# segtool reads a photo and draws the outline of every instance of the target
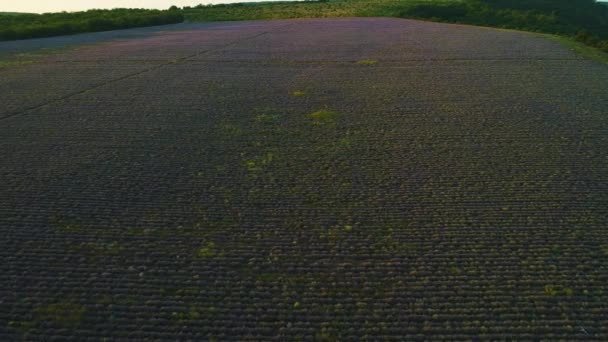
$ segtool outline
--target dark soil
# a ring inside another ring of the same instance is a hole
[[[405,20],[368,18],[196,24],[119,40],[102,42],[45,57],[37,63],[0,69],[0,274],[0,339],[219,340],[456,340],[487,339],[608,340],[608,67],[579,57],[561,46],[529,34]]]

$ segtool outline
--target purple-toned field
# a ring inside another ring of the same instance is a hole
[[[310,19],[177,25],[166,30],[150,28],[96,36],[76,36],[88,44],[46,56],[34,64],[0,68],[0,340],[325,340],[525,340],[529,339],[608,340],[608,66],[583,58],[554,43],[531,34],[406,20],[368,18],[364,19]],[[0,51],[30,50],[27,42],[0,43]],[[42,47],[64,44],[63,37],[38,40]]]

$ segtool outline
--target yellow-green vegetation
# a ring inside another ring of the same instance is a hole
[[[273,124],[278,123],[281,117],[282,113],[280,109],[272,107],[257,107],[253,109],[254,117],[254,122],[262,124]]]
[[[274,158],[274,154],[272,152],[268,152],[264,154],[251,159],[245,160],[244,164],[248,171],[253,172],[261,171],[262,170],[267,166],[272,163],[272,162]]]
[[[256,115],[255,120],[258,123],[267,124],[271,124],[276,123],[279,119],[279,115],[275,114],[272,114],[266,113],[264,114]]]
[[[546,285],[544,288],[544,292],[547,296],[554,297],[559,295],[562,296],[571,296],[574,294],[574,290],[571,288],[567,287],[559,288],[555,286],[551,285]]]
[[[136,27],[178,23],[184,20],[182,13],[176,8],[167,11],[136,9],[93,10],[78,12],[70,12],[12,15],[0,15],[0,40],[12,40],[45,37],[73,34],[84,32],[93,32]]]
[[[6,269],[9,281],[6,319],[11,340],[98,338],[107,340],[161,338],[236,339],[284,337],[305,340],[347,341],[366,336],[373,341],[396,335],[405,340],[511,337],[585,339],[574,324],[581,324],[599,340],[608,296],[603,265],[608,261],[605,206],[608,195],[596,183],[608,175],[604,154],[606,126],[600,87],[607,85],[603,65],[568,59],[569,52],[533,36],[445,25],[409,23],[394,19],[350,20],[198,25],[194,31],[174,31],[132,56],[149,56],[149,47],[161,60],[191,53],[209,26],[220,33],[214,40],[229,41],[290,25],[284,33],[259,38],[277,45],[302,36],[316,47],[308,57],[332,63],[270,66],[257,63],[214,63],[176,65],[148,77],[130,77],[114,87],[100,87],[6,122],[5,142],[11,161],[5,167],[6,216]],[[31,87],[15,88],[15,93],[40,94],[53,83],[103,76],[97,65],[115,63],[115,54],[100,54],[95,63],[49,63],[67,69],[66,79],[49,72],[49,82],[36,82],[39,67],[10,73],[5,88],[30,81]],[[395,46],[393,37],[410,37],[418,51],[437,60],[410,58],[412,50]],[[230,51],[246,57],[259,51],[259,41],[239,40]],[[62,301],[87,305],[80,321],[61,310]],[[372,51],[356,56],[353,44],[391,53],[390,63]],[[301,49],[287,50],[285,60],[302,60]],[[378,66],[356,65],[362,58],[379,58]],[[109,99],[113,112],[96,105]],[[295,97],[289,91],[308,91],[307,97]],[[207,92],[207,85],[221,84],[217,91]],[[437,52],[435,39],[447,42]],[[567,60],[542,60],[548,55]],[[502,44],[512,42],[514,53]],[[459,38],[471,49],[463,51]],[[151,115],[151,105],[162,115]],[[158,87],[148,87],[157,78]]]
[[[339,116],[340,115],[336,112],[328,110],[320,110],[309,114],[309,116],[313,121],[314,124],[319,125],[334,123],[335,121]]]
[[[608,52],[608,8],[605,4],[589,0],[574,1],[568,0],[531,0],[527,1],[509,0],[389,0],[368,1],[361,0],[336,0],[332,1],[269,2],[187,6],[180,10],[174,6],[168,11],[155,11],[134,9],[94,10],[85,12],[7,15],[0,15],[0,40],[9,40],[60,35],[181,22],[255,20],[302,18],[369,17],[396,17],[475,25],[555,34],[562,37],[554,39],[591,59],[606,62],[606,56],[598,51]],[[0,68],[31,63],[31,60],[19,61],[0,60]],[[359,64],[375,64],[368,60]],[[583,44],[574,45],[573,39]],[[585,50],[584,45],[594,48]],[[294,92],[294,96],[303,96]]]
[[[360,60],[356,62],[356,64],[363,65],[373,65],[378,63],[378,61],[373,59],[363,59],[365,60]]]
[[[83,254],[96,256],[109,255],[117,255],[124,250],[124,246],[115,241],[110,243],[96,242],[83,242],[76,245],[72,248],[76,251]]]
[[[192,322],[198,320],[201,316],[200,312],[194,307],[190,307],[188,310],[180,312],[172,312],[171,317],[174,321],[176,324],[181,325],[187,324]]]
[[[603,51],[599,49],[585,44],[575,40],[574,38],[563,36],[555,35],[541,34],[541,36],[545,37],[550,40],[561,44],[571,50],[585,57],[599,62],[608,64],[608,52]]]
[[[14,16],[19,15],[26,15],[33,14],[35,13],[19,12],[0,12],[0,16],[5,15],[10,15]]]
[[[197,256],[201,258],[207,258],[215,256],[217,253],[216,246],[214,242],[210,241],[206,243],[197,251]]]
[[[414,243],[408,242],[404,242],[400,241],[395,237],[393,228],[388,228],[377,231],[372,245],[375,250],[381,251],[385,253],[398,254],[412,254],[417,252],[418,246]]]
[[[306,95],[307,94],[303,91],[294,91],[290,92],[290,95],[294,96],[299,97]]]
[[[200,5],[193,8],[185,7],[183,11],[186,21],[211,21],[256,20],[302,18],[360,17],[383,16],[397,16],[400,10],[405,5],[424,3],[424,0],[409,0],[405,1],[389,0],[371,1],[355,0],[353,1],[314,1],[244,4],[246,3],[213,5],[206,6]]]
[[[61,52],[79,49],[81,47],[63,47],[61,48],[45,48],[32,52],[13,54],[0,54],[0,69],[5,68],[26,65],[28,65],[39,61],[45,57]]]
[[[338,0],[334,1],[319,1],[262,3],[245,3],[184,7],[183,13],[187,21],[219,21],[303,18],[356,17],[397,17],[476,25],[555,34],[572,37],[585,44],[608,52],[608,33],[605,29],[608,25],[608,6],[593,0],[581,0],[577,1],[565,0],[531,0],[525,1],[513,0],[389,0],[366,1],[362,0]]]
[[[457,275],[462,273],[462,270],[457,266],[451,266],[450,269],[450,273],[454,275]]]
[[[220,129],[222,133],[229,137],[234,137],[239,136],[243,134],[243,132],[242,128],[236,125],[227,123],[220,126]]]
[[[347,225],[336,225],[324,228],[319,233],[319,237],[320,239],[330,243],[337,243],[342,240],[346,238],[350,235],[356,235],[357,231],[355,230],[355,226],[351,224]]]
[[[558,293],[558,291],[554,286],[550,285],[546,285],[544,288],[544,293],[549,296],[556,296]]]
[[[78,233],[83,231],[84,229],[82,225],[74,219],[61,216],[62,215],[54,215],[48,219],[49,221],[56,230],[63,233]]]
[[[34,309],[34,316],[37,321],[41,321],[52,322],[65,328],[75,328],[80,324],[87,309],[82,305],[71,302],[59,302],[43,306],[41,306]]]
[[[34,63],[34,61],[33,60],[17,61],[4,61],[0,60],[0,69],[8,67],[20,66],[21,65],[26,65]]]
[[[345,138],[340,138],[338,141],[338,146],[344,148],[350,148],[352,145],[352,139],[347,137],[343,137]]]

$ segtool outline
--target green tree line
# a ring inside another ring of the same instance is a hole
[[[591,0],[465,0],[460,2],[445,3],[437,4],[432,3],[420,4],[406,8],[400,13],[400,17],[418,18],[430,20],[514,29],[571,36],[588,45],[594,46],[608,52],[608,5]]]
[[[182,22],[184,18],[180,10],[175,9],[166,11],[156,10],[134,9],[92,10],[80,12],[69,12],[37,14],[7,15],[0,15],[0,40],[11,40],[46,37],[73,34],[85,32],[92,32],[176,23]]]
[[[496,27],[571,36],[584,43],[608,51],[608,3],[603,3],[592,0],[324,0],[317,1],[244,4],[202,5],[182,8],[187,21],[255,20],[297,18],[330,17],[359,17],[382,16],[409,18]]]
[[[361,17],[380,16],[410,18],[514,29],[570,36],[581,42],[608,52],[608,3],[602,3],[595,0],[321,0],[317,1],[242,3],[233,4],[201,5],[179,9],[174,6],[168,11],[133,9],[93,10],[84,12],[11,15],[0,15],[0,40],[9,40],[42,37],[175,23],[189,21],[261,20],[268,19],[331,17]]]

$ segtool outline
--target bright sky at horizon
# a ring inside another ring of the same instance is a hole
[[[59,0],[0,0],[0,12],[20,12],[37,13],[67,11],[79,11],[91,9],[132,8],[147,8],[166,9],[173,5],[180,7],[187,6],[195,6],[199,4],[210,4],[242,2],[264,1],[262,0]],[[263,0],[266,1],[285,1],[283,0]]]
[[[187,6],[195,6],[202,3],[207,4],[256,1],[257,0],[59,0],[0,0],[0,12],[19,12],[38,13],[68,11],[79,11],[91,9],[131,8],[147,8],[166,9],[173,5],[180,7]]]

